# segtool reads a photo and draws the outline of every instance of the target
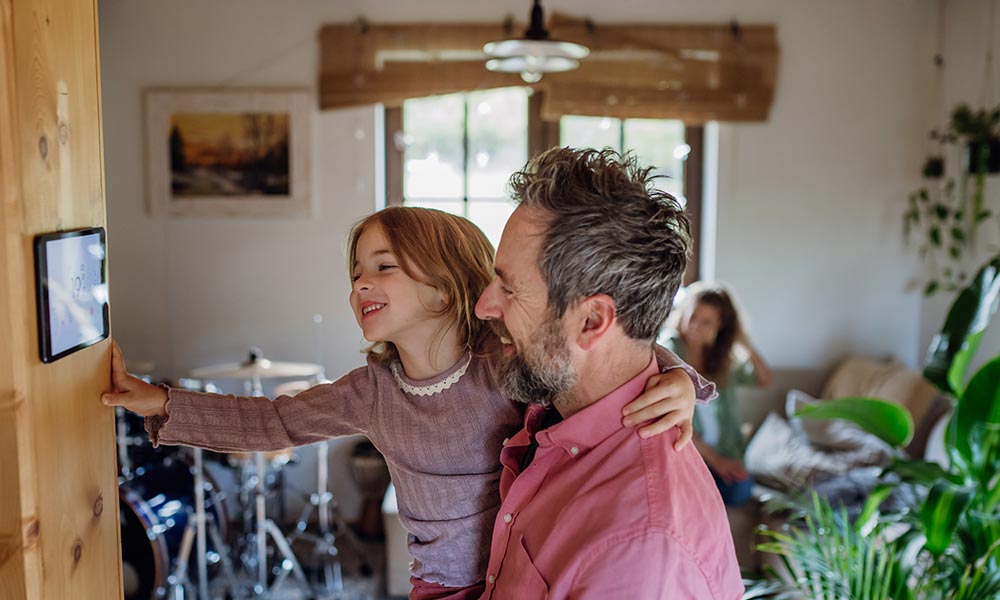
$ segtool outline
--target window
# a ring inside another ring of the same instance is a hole
[[[703,127],[686,127],[682,121],[651,119],[621,119],[606,117],[565,116],[556,124],[543,123],[540,118],[541,92],[531,94],[528,88],[504,88],[407,100],[401,109],[386,109],[386,179],[387,203],[436,208],[466,217],[480,227],[495,247],[514,206],[507,195],[506,184],[511,174],[521,168],[528,159],[529,148],[542,149],[554,144],[635,151],[641,164],[655,166],[659,187],[677,197],[686,207],[691,218],[695,251],[684,283],[698,279],[698,241],[700,228]]]
[[[405,102],[402,111],[403,135],[402,170],[402,204],[436,208],[466,217],[478,225],[495,246],[498,242],[503,228],[514,207],[506,192],[506,184],[511,174],[522,167],[527,160],[528,89],[524,88],[499,89],[410,100]]]
[[[601,148],[610,147],[620,152],[627,150],[634,152],[642,166],[656,166],[657,186],[684,202],[684,162],[691,149],[685,142],[685,130],[683,122],[674,120],[646,119],[618,119],[606,117],[566,116],[560,120],[560,144],[564,146]]]
[[[565,146],[598,148],[609,147],[619,151],[630,151],[636,154],[640,164],[655,167],[656,186],[672,195],[686,208],[690,221],[693,240],[691,259],[683,281],[685,285],[700,279],[700,258],[702,211],[703,127],[686,127],[682,121],[657,119],[619,119],[607,117],[565,116],[559,120],[559,144]]]

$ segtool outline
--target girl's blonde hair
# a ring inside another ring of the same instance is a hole
[[[489,326],[475,316],[475,305],[480,295],[493,279],[494,248],[480,229],[465,219],[439,210],[415,207],[389,207],[364,218],[351,229],[348,245],[349,273],[353,273],[357,265],[357,246],[362,233],[371,225],[379,224],[393,254],[400,261],[400,268],[413,279],[431,286],[443,294],[445,301],[438,315],[450,317],[450,325],[458,328],[460,342],[477,354],[484,354],[491,334]],[[366,351],[373,360],[384,362],[398,358],[397,350],[391,342],[376,342]],[[448,327],[444,327],[440,332],[442,336]]]

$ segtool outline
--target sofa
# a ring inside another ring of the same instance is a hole
[[[746,506],[728,511],[741,568],[749,573],[760,569],[762,557],[756,552],[757,526],[781,527],[781,516],[765,515],[760,505],[776,492],[794,495],[814,490],[849,504],[852,500],[866,495],[881,468],[891,462],[893,451],[885,443],[854,425],[843,421],[800,419],[793,415],[801,405],[842,397],[873,397],[893,402],[907,409],[913,418],[914,436],[904,452],[912,458],[940,459],[943,455],[943,432],[952,404],[919,374],[897,360],[850,356],[840,362],[829,375],[775,373],[776,384],[768,390],[740,390],[740,412],[750,436],[745,459],[747,469],[755,479],[754,500]]]

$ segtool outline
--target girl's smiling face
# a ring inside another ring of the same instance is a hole
[[[360,234],[356,248],[350,303],[366,340],[373,342],[391,342],[397,345],[430,344],[446,317],[440,314],[444,301],[443,294],[433,287],[409,276],[401,266],[402,257],[395,256],[380,224],[372,223]]]

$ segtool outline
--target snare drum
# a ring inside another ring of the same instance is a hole
[[[119,487],[124,600],[142,600],[163,598],[166,593],[167,578],[176,561],[184,531],[189,521],[194,518],[194,477],[187,461],[168,456],[161,464],[148,465],[136,469],[134,478]],[[206,491],[205,496],[206,513],[212,516],[224,541],[227,533],[228,517],[215,481],[205,472]],[[188,572],[197,573],[196,550],[193,546]],[[210,536],[207,550],[217,558],[208,563],[218,562],[217,556],[221,549],[216,549]]]

